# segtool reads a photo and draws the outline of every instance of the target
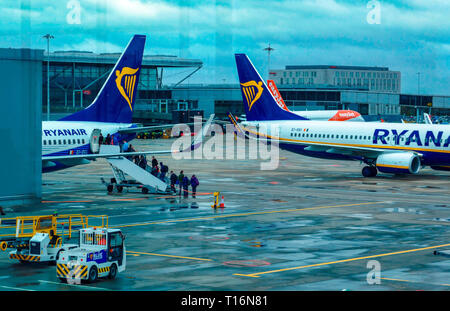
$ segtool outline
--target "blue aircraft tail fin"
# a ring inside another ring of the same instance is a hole
[[[134,35],[130,41],[111,72],[91,105],[80,111],[59,120],[62,121],[90,121],[120,123],[131,123],[134,104],[136,97],[143,55],[146,37],[145,35]]]
[[[280,108],[267,86],[265,82],[254,67],[247,55],[243,54],[235,54],[235,56],[240,83],[246,118],[249,121],[289,120],[308,120],[305,118],[297,115],[293,113]]]

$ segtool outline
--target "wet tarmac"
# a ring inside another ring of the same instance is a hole
[[[114,280],[101,280],[94,284],[73,285],[60,283],[56,276],[56,267],[42,264],[21,264],[9,259],[6,252],[0,253],[0,290],[54,290],[61,291],[84,290],[94,291],[115,290],[127,291],[142,290],[330,290],[450,290],[450,257],[433,255],[433,250],[450,250],[449,228],[450,224],[449,174],[426,169],[416,176],[392,176],[382,174],[375,178],[368,179],[361,176],[361,165],[357,162],[332,161],[308,158],[281,151],[280,167],[274,171],[260,171],[260,160],[173,160],[170,155],[156,157],[178,173],[182,169],[188,177],[195,173],[200,181],[197,198],[184,198],[179,196],[145,195],[136,189],[108,195],[100,177],[109,180],[113,175],[105,159],[90,164],[43,175],[43,199],[40,205],[5,208],[6,216],[81,213],[87,215],[108,215],[110,227],[121,228],[126,236],[127,256],[127,269]],[[135,140],[134,145],[139,150],[170,148],[171,140]],[[382,268],[378,284],[368,284],[373,271],[370,260],[377,260]],[[212,209],[213,191],[220,191],[225,200],[225,209]]]

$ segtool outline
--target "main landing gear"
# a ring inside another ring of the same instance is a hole
[[[376,176],[378,172],[376,167],[374,166],[365,166],[362,170],[362,175],[365,177],[374,177]]]

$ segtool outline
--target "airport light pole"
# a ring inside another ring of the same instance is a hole
[[[50,39],[52,39],[55,37],[49,34],[47,34],[42,37],[46,39],[47,39],[47,121],[51,120],[50,119],[50,94],[49,75],[49,68],[50,56],[49,52],[50,46]]]
[[[270,57],[271,51],[272,51],[275,49],[270,46],[270,42],[268,46],[269,47],[267,47],[262,50],[267,51],[268,55],[268,59],[267,72],[267,80],[271,79],[270,78]]]
[[[419,106],[417,104],[417,100],[420,98],[418,97],[417,96],[416,103],[416,122],[419,123]],[[420,96],[420,72],[417,72],[418,78],[418,92],[417,90],[418,94],[416,95]]]

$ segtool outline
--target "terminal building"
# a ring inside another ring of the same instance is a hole
[[[270,70],[269,74],[272,80],[280,87],[287,86],[305,88],[331,88],[361,90],[372,92],[392,93],[399,94],[401,90],[401,73],[398,71],[391,71],[386,67],[343,66],[329,65],[313,65],[309,66],[286,66],[285,69],[275,70]]]

